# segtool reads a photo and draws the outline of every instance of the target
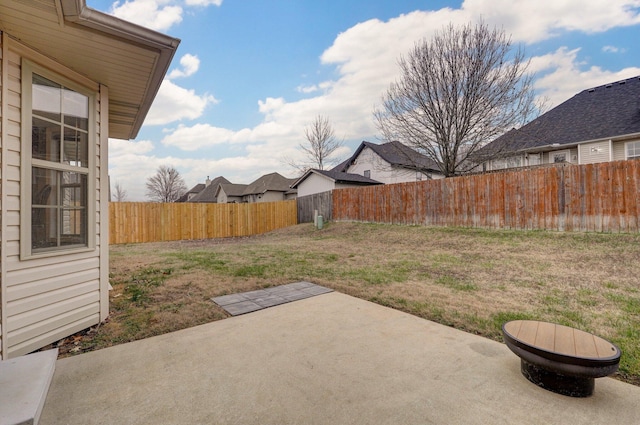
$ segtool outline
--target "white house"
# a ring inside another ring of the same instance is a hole
[[[107,152],[108,137],[131,139],[137,135],[179,44],[178,40],[88,8],[83,0],[43,0],[33,1],[1,0],[0,5],[0,112],[1,198],[0,221],[0,356],[4,359],[27,353],[104,320],[108,314],[108,240],[109,236],[108,213],[109,194]]]
[[[336,189],[374,185],[378,185],[382,183],[361,175],[347,173],[331,170],[327,170],[309,169],[297,180],[290,187],[297,189],[298,197],[301,197],[333,190]]]
[[[363,141],[350,158],[337,166],[332,170],[353,174],[358,174],[384,184],[398,183],[440,178],[444,177],[436,163],[424,155],[408,147],[397,141],[388,142],[383,144],[376,144]]]

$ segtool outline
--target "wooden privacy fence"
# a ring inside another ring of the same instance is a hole
[[[144,203],[122,202],[110,203],[110,244],[202,239],[255,235],[297,224],[297,209],[295,200],[277,202],[238,204],[182,203]]]
[[[328,221],[332,219],[332,202],[333,198],[332,191],[322,192],[297,198],[298,223],[309,223],[314,221],[314,211],[318,211],[318,215],[322,215],[324,220]]]
[[[335,190],[333,194],[333,220],[347,220],[371,222],[512,229],[544,229],[564,231],[623,232],[638,232],[640,220],[640,160],[631,160],[587,165],[565,165],[552,167],[397,184]]]

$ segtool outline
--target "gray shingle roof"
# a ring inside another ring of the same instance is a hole
[[[373,185],[382,184],[382,183],[358,174],[347,173],[335,170],[335,169],[329,170],[309,169],[307,172],[293,183],[291,187],[295,188],[311,174],[315,173],[323,175],[333,180],[337,183],[343,183],[367,185]]]
[[[220,189],[224,190],[225,194],[228,196],[239,197],[243,196],[244,192],[248,186],[249,185],[243,184],[224,183],[219,185]]]
[[[209,185],[204,188],[201,192],[190,200],[187,202],[192,202],[196,203],[200,202],[205,203],[215,203],[217,190],[219,185],[223,183],[230,183],[225,177],[219,176],[212,180]]]
[[[205,184],[199,183],[189,190],[179,198],[175,201],[178,202],[187,202],[189,194],[197,194],[202,191],[205,187]]]
[[[595,140],[606,139],[640,132],[640,76],[623,80],[584,90],[519,129],[512,129],[482,149],[489,152],[502,149],[509,152],[520,150],[528,150],[551,145],[556,143],[560,146]]]
[[[347,160],[332,169],[336,171],[346,171],[351,164],[359,155],[366,146],[371,149],[379,156],[393,166],[398,166],[406,168],[433,171],[439,171],[438,164],[426,156],[405,145],[398,141],[393,141],[381,144],[375,144],[367,141],[363,141],[353,155]]]
[[[290,185],[296,181],[296,179],[292,179],[286,178],[276,172],[264,175],[248,185],[242,195],[262,194],[268,191],[288,192],[290,189]]]

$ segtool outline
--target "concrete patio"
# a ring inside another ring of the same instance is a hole
[[[54,377],[40,420],[41,425],[64,424],[475,424],[632,424],[640,419],[640,388],[608,378],[597,379],[594,396],[582,399],[563,396],[535,387],[520,374],[519,360],[505,345],[342,294],[332,292],[173,333],[57,361]]]

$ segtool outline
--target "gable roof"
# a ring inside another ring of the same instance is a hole
[[[263,194],[268,191],[288,192],[290,189],[290,185],[297,179],[289,179],[284,177],[275,171],[274,173],[264,175],[248,185],[243,193],[243,196],[255,194]]]
[[[330,179],[336,183],[343,183],[365,185],[373,185],[382,184],[382,183],[358,174],[348,173],[335,170],[336,169],[328,170],[310,169],[305,172],[305,174],[295,181],[290,187],[295,188],[312,174],[318,174]]]
[[[205,184],[199,183],[189,190],[180,197],[176,202],[187,202],[188,198],[190,194],[197,194],[202,191],[205,187]]]
[[[35,1],[1,0],[0,5],[0,30],[4,31],[14,39],[40,52],[95,82],[105,85],[109,90],[109,136],[114,138],[129,139],[135,138],[157,93],[179,44],[179,40],[87,7],[85,0],[39,0]]]
[[[187,202],[192,202],[196,203],[200,202],[205,203],[215,203],[217,199],[216,198],[218,188],[220,184],[226,183],[230,183],[227,179],[222,176],[220,176],[213,179],[206,187],[190,200]]]
[[[336,171],[346,171],[353,163],[365,148],[369,148],[384,160],[393,166],[419,170],[440,171],[439,165],[426,156],[405,145],[398,141],[393,141],[381,144],[375,144],[367,141],[363,141],[350,158],[332,169]]]
[[[640,133],[640,76],[623,80],[584,90],[519,129],[512,129],[489,144],[479,152],[489,153],[503,150],[510,152],[521,150],[534,150],[549,149],[586,142],[613,138]]]
[[[216,193],[216,198],[218,197],[220,190],[224,190],[225,194],[229,197],[239,197],[243,196],[244,192],[249,185],[243,184],[222,183],[218,187]]]

